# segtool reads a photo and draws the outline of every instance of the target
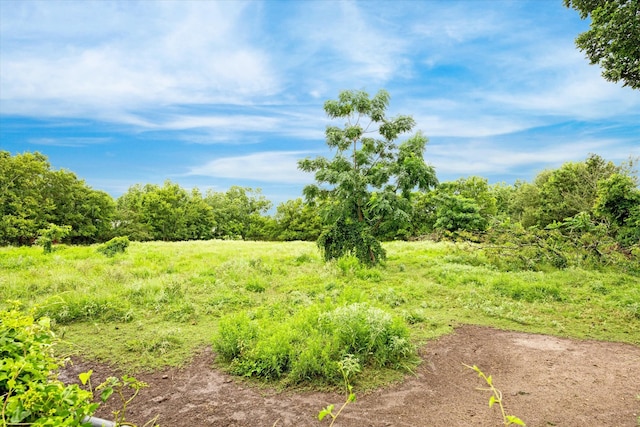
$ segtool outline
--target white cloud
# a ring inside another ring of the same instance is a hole
[[[214,130],[241,131],[249,132],[256,131],[261,131],[268,132],[276,128],[281,124],[281,120],[275,117],[240,115],[229,116],[213,115],[208,116],[190,115],[177,115],[169,118],[155,126],[159,128],[169,130],[178,130],[185,129],[206,128]]]
[[[343,2],[303,2],[295,3],[297,12],[286,19],[283,26],[279,29],[284,37],[296,40],[295,45],[287,45],[287,50],[280,53],[280,62],[296,80],[301,80],[305,86],[302,92],[316,98],[334,97],[340,89],[360,89],[367,86],[380,86],[404,73],[410,62],[407,56],[411,49],[410,42],[395,32],[398,24],[386,19],[382,10],[387,6],[378,2],[372,7],[366,2]],[[291,87],[291,90],[298,90],[302,88]],[[300,70],[304,70],[304,74],[300,75]]]
[[[199,166],[192,167],[187,175],[194,175],[266,182],[297,183],[309,183],[313,181],[311,174],[298,170],[296,162],[310,153],[295,151],[259,152],[243,156],[227,157],[216,159]]]
[[[178,137],[182,140],[195,143],[205,144],[225,142],[246,143],[260,142],[260,140],[278,135],[284,138],[293,138],[301,140],[322,140],[324,136],[324,128],[327,121],[320,109],[317,114],[302,111],[296,112],[281,106],[273,106],[258,109],[244,108],[242,113],[235,114],[222,112],[206,114],[193,113],[156,115],[148,119],[126,120],[146,130],[161,131],[175,131],[179,133]]]
[[[498,108],[502,107],[514,114],[519,114],[573,117],[581,119],[588,118],[610,117],[640,110],[640,98],[632,91],[602,79],[600,67],[589,66],[580,53],[572,46],[565,45],[552,48],[533,57],[525,63],[521,59],[513,61],[509,67],[509,74],[516,76],[509,86],[481,90],[477,93],[488,103]]]
[[[422,4],[423,8],[416,10],[416,15],[421,17],[410,26],[411,33],[420,38],[435,45],[447,45],[458,44],[496,33],[499,28],[509,25],[504,19],[485,7],[476,10],[473,3],[462,4],[453,2],[439,4],[440,7],[429,7],[428,3]]]
[[[622,160],[634,153],[629,153],[627,148],[615,140],[597,139],[584,139],[568,143],[564,141],[547,141],[535,149],[525,147],[517,144],[516,136],[511,144],[506,143],[500,144],[490,141],[474,141],[449,145],[441,144],[431,146],[427,149],[426,158],[435,165],[438,174],[466,176],[468,175],[509,174],[522,176],[526,171],[539,168],[541,164],[545,168],[557,167],[567,161],[582,161],[591,153],[599,153],[609,160]]]
[[[50,21],[61,18],[56,12],[52,18],[41,12],[44,4],[27,2],[26,12],[16,14],[25,28],[14,23],[11,48],[4,49],[0,62],[2,73],[0,90],[4,113],[34,114],[48,116],[89,114],[116,117],[126,111],[183,103],[246,102],[247,98],[267,96],[278,90],[279,82],[267,51],[255,46],[244,35],[247,10],[247,3],[225,2],[145,3],[144,14],[133,19],[129,14],[141,4],[109,3],[112,10],[105,22],[94,15],[93,25],[98,27],[97,35],[108,34],[112,37],[96,39],[89,26],[74,26],[78,32],[73,36],[64,28],[70,18],[61,19],[57,26]],[[60,39],[43,40],[44,48],[19,49],[21,34],[27,37],[54,35],[59,31],[68,36]],[[73,15],[87,14],[86,9],[95,6],[104,9],[100,4],[74,2],[61,4]],[[132,27],[126,28],[114,22],[119,16]],[[37,32],[35,24],[42,24],[49,32]]]
[[[462,137],[473,138],[493,136],[511,133],[530,128],[534,122],[534,119],[526,119],[518,117],[509,117],[497,115],[489,115],[479,112],[475,113],[466,112],[465,113],[462,106],[458,115],[452,114],[424,115],[420,113],[412,115],[416,121],[416,129],[422,130],[427,137]]]

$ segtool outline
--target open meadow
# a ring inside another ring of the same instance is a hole
[[[431,375],[444,370],[437,362],[446,360],[451,375],[457,371],[482,408],[489,396],[474,389],[481,384],[461,363],[477,364],[504,387],[520,387],[504,397],[506,402],[535,393],[534,387],[549,387],[535,379],[510,377],[532,369],[548,376],[549,383],[580,390],[563,372],[549,373],[548,367],[570,362],[577,382],[580,371],[586,377],[604,367],[583,352],[588,343],[599,348],[628,383],[614,385],[628,400],[622,403],[605,379],[591,393],[601,392],[626,407],[611,425],[636,425],[639,403],[635,398],[640,386],[628,372],[640,372],[640,277],[616,270],[501,271],[488,261],[482,250],[470,245],[422,241],[384,243],[389,257],[384,265],[368,269],[349,257],[325,264],[313,242],[271,242],[217,241],[132,243],[124,254],[108,257],[96,252],[96,246],[56,246],[53,254],[43,254],[41,247],[0,247],[0,299],[6,308],[11,300],[21,301],[24,309],[34,308],[36,316],[49,316],[63,344],[57,348],[84,367],[135,374],[153,384],[145,396],[154,401],[131,412],[143,417],[162,412],[162,402],[173,400],[162,393],[173,389],[177,396],[187,393],[161,383],[181,376],[181,369],[199,369],[198,378],[189,377],[192,384],[207,377],[221,385],[205,399],[211,405],[217,392],[222,400],[233,395],[230,386],[255,406],[286,402],[282,408],[253,417],[240,400],[230,404],[234,412],[207,417],[204,408],[196,411],[205,418],[193,425],[271,425],[278,420],[285,425],[317,425],[316,412],[327,402],[340,403],[340,382],[304,373],[290,359],[312,359],[323,352],[322,335],[313,328],[314,323],[338,319],[333,328],[340,329],[340,320],[357,308],[402,335],[406,332],[407,343],[392,342],[407,353],[406,359],[390,353],[380,356],[395,363],[363,363],[363,370],[350,378],[359,399],[345,410],[343,425],[419,425],[411,422],[380,421],[398,414],[380,409],[396,400],[402,386],[424,389],[425,384],[454,384],[455,375],[446,380]],[[571,406],[549,401],[543,405],[570,412],[560,416],[552,411],[547,425],[572,425]],[[449,411],[443,419],[431,406],[432,426],[444,420],[451,425],[464,425],[465,410]],[[217,357],[227,350],[230,341],[253,347],[248,360],[235,359],[243,350],[231,349],[227,358]],[[458,339],[457,347],[466,351],[464,358],[436,347]],[[533,417],[542,410],[513,404],[512,412]],[[357,406],[380,412],[363,424]],[[404,409],[405,420],[421,413],[415,401]],[[159,419],[161,425],[179,425],[168,413]],[[499,363],[508,359],[523,365],[509,370]],[[256,356],[262,346],[272,364]],[[483,425],[481,409],[473,424]],[[241,377],[250,378],[250,384],[234,381]],[[290,415],[298,406],[307,413]],[[308,347],[299,351],[296,346],[303,341]],[[459,384],[452,397],[462,396]],[[542,351],[533,362],[525,359]],[[498,425],[495,412],[486,411]],[[270,389],[255,388],[266,382]],[[243,328],[255,328],[246,336]],[[377,404],[366,403],[369,395]],[[288,352],[283,356],[273,348]]]

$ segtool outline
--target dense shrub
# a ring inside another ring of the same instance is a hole
[[[101,245],[97,249],[97,251],[109,257],[114,256],[119,253],[124,253],[129,245],[130,242],[128,236],[124,236],[120,237],[116,237]]]
[[[525,228],[520,223],[495,222],[487,232],[478,236],[479,245],[474,248],[482,248],[483,256],[493,265],[504,271],[531,270],[540,271],[573,267],[596,269],[614,267],[631,273],[640,271],[640,261],[637,250],[640,245],[622,246],[613,234],[611,228],[605,223],[596,222],[588,213],[581,213],[560,223],[554,223],[543,229],[536,227]]]
[[[335,385],[343,381],[337,365],[346,357],[353,357],[362,367],[379,368],[387,367],[401,368],[415,356],[415,349],[409,340],[408,329],[405,322],[380,309],[361,302],[328,310],[316,305],[310,306],[289,317],[278,315],[272,321],[270,316],[252,318],[247,314],[236,314],[222,319],[213,343],[221,361],[225,362],[231,372],[241,376],[262,378],[270,380],[284,379],[288,383],[314,382]]]
[[[323,334],[331,339],[331,346],[339,357],[336,362],[348,354],[353,354],[359,359],[362,365],[371,365],[379,367],[396,365],[404,358],[412,354],[413,349],[408,340],[408,329],[401,321],[393,318],[390,313],[364,303],[358,303],[337,308],[327,313],[321,314],[319,318],[320,329]]]

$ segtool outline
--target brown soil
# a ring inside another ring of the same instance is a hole
[[[342,427],[349,426],[497,426],[503,424],[498,405],[488,406],[490,392],[477,389],[486,385],[478,375],[462,364],[476,365],[492,376],[496,387],[501,389],[507,413],[516,415],[531,426],[639,426],[640,402],[636,396],[640,394],[640,348],[632,345],[606,342],[572,340],[548,336],[498,330],[486,327],[462,326],[452,334],[430,342],[421,351],[423,362],[413,376],[408,376],[405,381],[373,392],[358,394],[356,402],[349,405],[333,425]],[[127,410],[127,419],[140,425],[156,416],[161,427],[256,426],[328,426],[330,421],[319,422],[316,417],[319,410],[331,402],[339,408],[345,396],[337,393],[301,392],[279,392],[252,387],[212,368],[213,354],[207,350],[196,356],[188,366],[137,375],[138,379],[149,383]],[[93,368],[95,373],[103,376],[114,374],[105,367],[82,361],[77,361],[62,372],[61,379],[73,379],[80,372]],[[111,408],[103,407],[96,416],[109,419]]]

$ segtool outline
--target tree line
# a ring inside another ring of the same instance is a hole
[[[299,199],[285,202],[277,207],[275,215],[267,215],[273,204],[261,194],[261,190],[234,186],[223,192],[207,191],[203,194],[198,188],[188,190],[168,180],[162,186],[153,184],[135,184],[116,200],[106,192],[93,189],[71,171],[53,170],[46,156],[35,151],[12,155],[6,151],[0,151],[0,245],[32,245],[51,224],[71,228],[62,241],[73,244],[88,244],[107,241],[114,237],[125,236],[137,241],[159,240],[168,241],[215,239],[286,240],[314,240],[319,234],[322,226],[315,211]]]
[[[224,192],[188,190],[168,180],[162,186],[151,184],[135,185],[117,199],[102,191],[94,190],[72,172],[52,169],[46,157],[38,152],[12,155],[2,150],[0,157],[0,243],[4,245],[27,245],[35,242],[42,230],[53,224],[72,228],[65,241],[74,244],[86,244],[105,241],[117,236],[126,236],[136,241],[157,240],[172,241],[214,239],[279,240],[316,240],[346,214],[339,213],[333,218],[323,218],[323,213],[335,199],[324,199],[315,194],[305,199],[299,198],[279,204],[271,216],[272,203],[257,189],[234,186]],[[564,229],[568,231],[602,229],[622,248],[630,249],[638,246],[640,239],[640,192],[633,161],[618,165],[592,153],[585,161],[565,163],[557,169],[541,171],[532,182],[518,181],[514,184],[489,184],[487,178],[472,176],[448,182],[432,183],[432,188],[410,192],[405,200],[388,202],[393,197],[374,192],[368,197],[376,199],[376,203],[403,204],[403,213],[399,216],[397,208],[389,207],[394,216],[375,218],[376,228],[370,232],[378,240],[413,239],[427,236],[435,238],[473,239],[509,225],[538,230]],[[363,209],[383,210],[367,199]]]

